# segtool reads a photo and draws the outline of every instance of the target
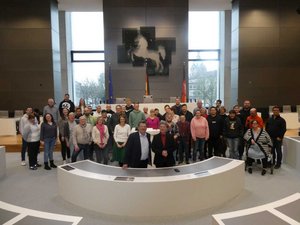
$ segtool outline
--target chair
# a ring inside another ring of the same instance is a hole
[[[151,95],[144,95],[143,98],[143,102],[146,103],[153,103],[153,96]]]
[[[283,113],[291,113],[291,105],[283,105]]]
[[[9,116],[9,115],[8,111],[2,110],[0,110],[0,118],[8,118]]]
[[[126,102],[126,98],[124,97],[120,98],[116,98],[116,104],[125,104]]]
[[[19,118],[23,116],[24,115],[24,111],[22,110],[15,110],[14,112],[14,116],[15,118]]]

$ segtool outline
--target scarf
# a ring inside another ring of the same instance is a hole
[[[103,140],[105,136],[104,129],[105,131],[105,128],[103,124],[97,124],[96,126],[100,133],[100,144],[104,144]]]

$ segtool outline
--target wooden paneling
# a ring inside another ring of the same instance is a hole
[[[300,84],[300,63],[299,65],[300,51],[299,41],[300,37],[300,15],[296,14],[296,10],[299,6],[299,1],[293,0],[288,1],[284,0],[268,1],[250,0],[242,0],[234,2],[238,7],[237,12],[233,12],[235,15],[239,14],[239,25],[237,29],[239,33],[238,40],[232,38],[233,44],[237,49],[238,53],[233,54],[232,63],[238,67],[238,95],[239,103],[242,104],[243,100],[250,98],[255,106],[260,107],[264,107],[275,104],[280,105],[287,104],[294,105],[299,104],[299,100],[297,92]],[[238,55],[237,64],[234,57]]]
[[[54,17],[58,15],[54,10],[57,5],[56,1],[52,0],[38,1],[40,0],[2,0],[0,6],[0,84],[6,84],[5,88],[1,89],[1,109],[12,111],[16,109],[23,109],[28,106],[41,109],[45,105],[48,98],[54,94],[53,70],[60,73],[59,44],[57,24],[58,20]],[[53,55],[53,49],[55,49],[54,53],[58,53]],[[56,34],[52,35],[55,30]]]

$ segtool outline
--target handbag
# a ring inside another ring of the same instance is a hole
[[[248,157],[254,159],[260,159],[265,158],[265,154],[264,153],[256,143],[254,144],[253,144],[249,147],[248,152]]]

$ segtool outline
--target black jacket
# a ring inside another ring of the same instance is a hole
[[[211,138],[215,139],[216,138],[220,138],[220,137],[223,133],[223,124],[224,124],[223,120],[220,116],[216,115],[215,117],[212,117],[210,114],[207,119],[209,128],[209,136],[210,140]]]
[[[245,110],[244,107],[241,111],[240,109],[240,113],[239,117],[243,126],[244,126],[244,132],[248,131],[247,130],[246,126],[245,128],[247,117],[250,116],[250,107],[249,110]]]
[[[67,100],[63,100],[61,103],[60,101],[59,108],[60,115],[62,115],[63,109],[66,108],[70,111],[68,112],[75,112],[75,107],[74,103],[70,100],[66,101]]]
[[[228,116],[225,120],[224,128],[223,133],[224,137],[229,138],[238,138],[243,137],[243,129],[244,129],[241,122],[239,118],[237,117],[233,120],[231,120]]]
[[[175,165],[175,161],[173,155],[173,151],[175,151],[175,142],[172,134],[166,133],[166,146],[163,146],[163,144],[161,138],[161,132],[153,137],[152,146],[152,150],[155,154],[154,159],[154,163],[156,166],[157,167],[168,167],[173,166]],[[168,155],[167,157],[163,157],[162,155],[162,151],[167,149]]]
[[[130,134],[127,141],[125,149],[125,154],[123,163],[126,164],[128,164],[128,167],[135,168],[139,165],[141,156],[141,144],[140,139],[139,132],[135,132],[131,134]],[[151,166],[151,149],[150,134],[147,133],[147,135],[149,146],[149,153],[148,158],[149,162],[148,162]]]
[[[273,139],[278,137],[282,139],[283,138],[286,131],[286,121],[281,117],[280,116],[276,117],[275,118],[272,114],[272,117],[270,117],[266,124],[266,130],[270,136]]]
[[[186,121],[187,120],[188,122],[192,122],[190,121],[192,120],[194,116],[193,115],[190,111],[187,111],[186,114],[185,114],[181,111],[180,115],[185,115]]]

